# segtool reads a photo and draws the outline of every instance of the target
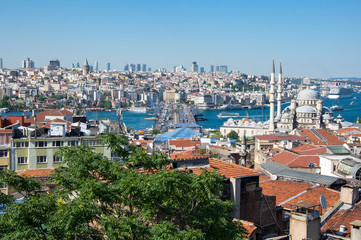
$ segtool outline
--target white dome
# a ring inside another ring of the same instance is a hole
[[[319,93],[316,91],[308,89],[304,90],[302,90],[298,95],[297,100],[317,100],[321,97],[319,97]]]
[[[300,106],[302,107],[298,107],[296,110],[297,113],[316,113],[316,110],[313,108],[309,106]]]
[[[324,114],[323,117],[324,120],[328,120],[332,119],[330,115],[326,114]]]
[[[289,118],[290,116],[288,113],[284,113],[282,116],[283,119]]]

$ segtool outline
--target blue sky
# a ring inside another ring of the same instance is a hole
[[[269,75],[272,58],[277,62],[282,60],[285,75],[292,76],[327,77],[361,77],[361,1],[309,1],[305,0],[301,1],[240,1],[187,0],[179,1],[146,1],[134,0],[130,1],[54,0],[1,0],[0,54],[6,68],[17,68],[21,66],[21,60],[29,57],[34,60],[37,67],[46,65],[51,58],[58,58],[63,66],[68,67],[77,62],[83,63],[86,57],[91,65],[97,60],[101,69],[105,68],[107,62],[111,63],[111,69],[122,69],[125,63],[145,63],[153,69],[165,66],[169,71],[173,66],[184,65],[188,70],[193,60],[208,71],[210,64],[228,65],[230,69],[252,74],[262,74]]]

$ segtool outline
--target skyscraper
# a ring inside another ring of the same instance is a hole
[[[98,61],[96,61],[95,64],[95,70],[97,73],[99,69],[98,66]]]
[[[215,66],[215,71],[218,72],[220,71],[220,66],[218,65]]]
[[[80,64],[81,63],[77,62],[76,67],[79,68],[80,68]]]
[[[108,61],[107,66],[107,70],[109,73],[110,69],[110,63]]]
[[[204,67],[200,67],[200,73],[204,73],[205,71]]]
[[[191,67],[191,71],[194,72],[198,72],[198,67],[197,62],[193,62]]]
[[[147,71],[147,67],[146,64],[143,64],[142,67],[142,71],[145,72]]]
[[[56,67],[60,67],[60,61],[57,59],[53,59],[49,61],[49,65]]]
[[[228,72],[228,68],[227,65],[222,65],[219,67],[219,71],[222,72],[228,73],[226,72]]]
[[[124,67],[124,71],[129,71],[129,64],[125,64]]]
[[[4,59],[0,58],[0,69],[3,69],[3,60]]]
[[[28,56],[26,59],[22,61],[22,68],[35,68],[35,64],[34,61],[32,61]]]
[[[213,73],[214,71],[214,65],[210,65],[210,72]]]
[[[136,71],[139,71],[137,72],[141,71],[141,64],[137,64],[136,67]]]

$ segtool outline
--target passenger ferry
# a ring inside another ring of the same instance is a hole
[[[236,118],[240,117],[239,113],[231,113],[223,112],[219,114],[216,116],[219,118]]]

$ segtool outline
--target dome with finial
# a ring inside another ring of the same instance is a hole
[[[320,99],[320,96],[318,92],[313,90],[307,89],[300,91],[297,97],[297,100],[316,100]]]

